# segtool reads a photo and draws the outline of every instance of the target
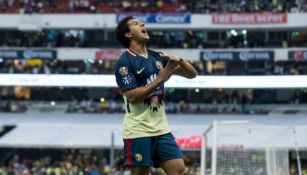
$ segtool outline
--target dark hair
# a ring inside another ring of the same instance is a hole
[[[128,16],[126,17],[119,22],[115,30],[116,39],[123,45],[127,48],[130,46],[130,42],[129,37],[128,39],[125,35],[125,33],[130,31],[130,29],[127,23],[129,20],[134,19],[132,16]]]

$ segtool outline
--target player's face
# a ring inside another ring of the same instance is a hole
[[[130,37],[132,40],[141,41],[139,42],[144,42],[146,43],[150,38],[145,27],[145,24],[140,22],[139,21],[135,19],[132,19],[127,22],[129,26],[130,30],[130,31],[131,32],[127,33],[129,38]]]

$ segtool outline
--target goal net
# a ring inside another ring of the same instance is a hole
[[[201,168],[202,174],[221,175],[289,175],[289,149],[296,149],[298,154],[295,136],[295,128],[291,126],[282,126],[262,125],[244,121],[221,121],[219,122],[215,122],[205,131],[202,147],[202,166]]]

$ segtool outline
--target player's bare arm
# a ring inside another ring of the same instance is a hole
[[[188,62],[178,56],[174,55],[169,55],[161,53],[160,55],[161,57],[170,61],[173,61],[178,63],[178,65],[174,73],[181,76],[185,77],[189,79],[195,78],[197,73],[197,72],[193,66]]]
[[[177,62],[172,62],[174,61],[170,62],[165,66],[165,67],[160,70],[158,75],[156,79],[151,83],[146,86],[128,90],[124,92],[125,95],[127,99],[130,103],[136,103],[142,101],[148,97],[160,84],[168,80],[174,72],[176,69],[179,63]]]

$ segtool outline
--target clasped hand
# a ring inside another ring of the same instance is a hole
[[[163,68],[160,71],[158,77],[162,79],[163,82],[167,81],[171,76],[178,68],[178,65],[181,60],[181,58],[177,56],[173,55],[166,55],[162,53],[159,55],[163,58],[167,59],[168,61],[167,65]]]

